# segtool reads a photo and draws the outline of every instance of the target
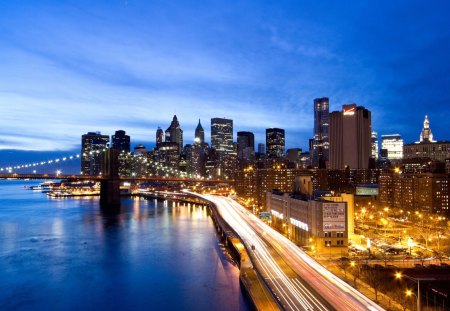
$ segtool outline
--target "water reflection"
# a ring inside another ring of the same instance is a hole
[[[0,181],[0,196],[4,199],[0,206],[0,310],[91,310],[95,309],[128,310],[246,310],[247,306],[239,289],[238,271],[223,248],[217,241],[211,219],[207,215],[207,208],[197,205],[185,206],[179,203],[131,198],[123,200],[121,208],[114,210],[100,209],[98,202],[92,198],[51,200],[44,195],[25,191],[19,187],[20,183]]]

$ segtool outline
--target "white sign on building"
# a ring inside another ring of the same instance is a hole
[[[345,207],[346,207],[345,203],[322,203],[323,215],[323,230],[328,232],[333,231],[345,231],[346,225],[345,227],[346,216]]]

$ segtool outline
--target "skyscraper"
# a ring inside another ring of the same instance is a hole
[[[377,132],[372,131],[371,135],[372,151],[372,158],[376,160],[378,160],[379,151],[378,142],[378,136]]]
[[[170,126],[169,126],[165,132],[165,141],[168,142],[173,142],[178,144],[179,148],[179,152],[180,154],[183,149],[183,132],[181,128],[176,115],[174,115],[173,119]]]
[[[329,159],[329,99],[326,97],[314,99],[314,133],[312,155],[312,167],[325,168],[327,163]]]
[[[125,134],[127,133],[123,130],[119,130],[115,132],[115,133],[112,137],[112,148],[116,149],[122,152],[126,152],[126,153],[130,152],[130,136]]]
[[[98,176],[101,172],[101,162],[102,157],[103,149],[107,148],[107,144],[109,143],[109,135],[103,135],[99,132],[89,132],[86,134],[82,135],[82,139],[81,146],[82,144],[81,155],[81,174],[83,175]]]
[[[330,114],[329,143],[329,169],[343,169],[347,168],[356,169],[367,169],[369,166],[369,159],[371,156],[371,112],[364,107],[353,104],[343,105],[342,111],[335,111]]]
[[[156,132],[156,144],[157,146],[164,141],[164,132],[159,126]]]
[[[197,126],[195,130],[195,136],[194,143],[197,144],[201,145],[204,144],[205,140],[204,135],[204,130],[200,122],[200,118]]]
[[[258,153],[261,154],[265,154],[265,144],[261,143],[258,143]]]
[[[386,149],[387,151],[387,159],[391,161],[399,161],[403,159],[403,140],[400,135],[401,134],[393,134],[389,135],[382,135],[382,149]]]
[[[420,135],[420,142],[435,142],[433,139],[433,135],[429,126],[430,123],[429,122],[427,114],[425,117],[424,123],[423,123],[424,125]]]
[[[284,157],[285,149],[285,131],[284,129],[274,128],[268,128],[270,129],[266,129],[266,154],[268,158],[282,158]]]
[[[243,159],[250,160],[252,156],[253,154],[254,156],[254,135],[252,132],[240,131],[241,132],[237,132],[237,155],[238,159]]]
[[[226,153],[233,153],[233,120],[229,119],[221,118],[211,118],[211,147],[217,150],[217,154]]]

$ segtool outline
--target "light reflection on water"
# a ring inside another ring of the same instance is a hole
[[[79,199],[50,199],[40,193],[25,190],[21,187],[26,181],[0,181],[0,272],[0,310],[208,310],[249,310],[240,290],[238,278],[239,272],[216,239],[214,227],[205,207],[135,198],[123,199],[121,211],[113,213],[102,212],[98,205],[98,199],[89,198]]]

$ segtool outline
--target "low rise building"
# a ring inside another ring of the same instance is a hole
[[[339,255],[344,256],[348,254],[348,247],[349,233],[353,232],[353,211],[353,202],[352,195],[344,196],[326,196],[313,199],[306,195],[287,193],[274,191],[266,193],[266,209],[271,215],[272,225],[285,234],[296,243],[303,246],[307,246],[317,254],[326,255]]]

